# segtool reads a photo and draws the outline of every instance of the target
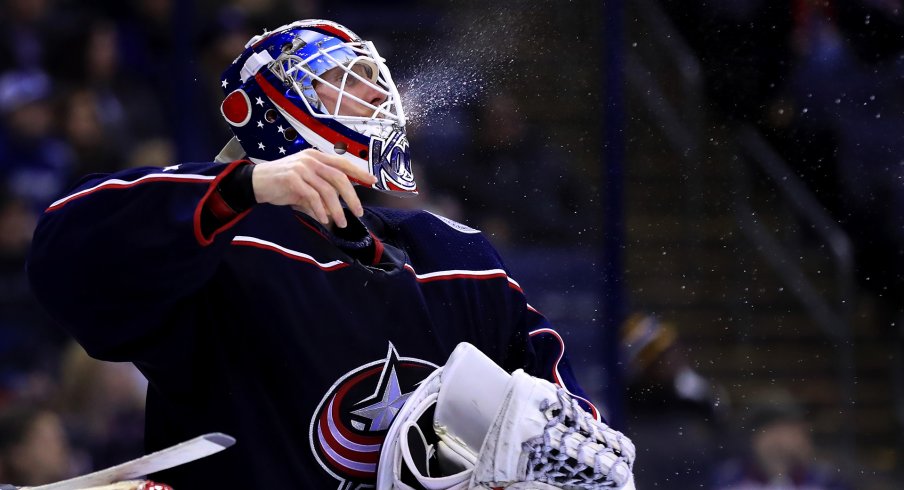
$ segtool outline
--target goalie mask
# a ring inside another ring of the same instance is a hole
[[[254,37],[246,45],[244,51],[223,74],[221,84],[226,95],[220,109],[235,136],[218,157],[218,161],[237,159],[244,155],[254,162],[271,161],[312,147],[326,153],[339,155],[378,178],[373,188],[402,195],[416,194],[405,127],[406,122],[399,94],[388,69],[372,43],[363,40],[342,25],[322,20],[302,20]]]

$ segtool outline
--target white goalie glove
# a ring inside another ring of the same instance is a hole
[[[472,345],[462,342],[453,352],[445,366],[434,371],[408,399],[397,415],[388,431],[381,453],[377,476],[377,490],[540,489],[634,489],[632,469],[635,457],[635,447],[628,438],[586,413],[569,394],[548,381],[530,376],[519,370],[510,375]]]

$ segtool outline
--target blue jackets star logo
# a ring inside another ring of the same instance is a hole
[[[324,396],[312,417],[309,437],[314,456],[323,469],[340,481],[340,488],[372,487],[375,482],[377,462],[386,432],[406,401],[421,382],[439,366],[417,358],[401,357],[390,342],[385,357],[351,370],[337,380]]]
[[[400,387],[395,367],[393,367],[388,382],[383,390],[380,400],[361,409],[350,412],[372,420],[369,431],[387,430],[395,416],[407,400],[411,393],[402,393]]]

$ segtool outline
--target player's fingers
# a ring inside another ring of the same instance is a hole
[[[322,166],[319,175],[331,184],[346,203],[349,209],[354,215],[359,217],[363,215],[363,207],[348,177],[340,171],[332,167]]]
[[[323,224],[327,224],[329,220],[319,194],[314,188],[309,185],[299,176],[291,181],[291,189],[296,198],[297,206]]]
[[[307,206],[311,209],[314,214],[315,218],[321,223],[325,225],[329,225],[329,218],[325,207],[318,194],[315,193],[307,198]]]
[[[323,179],[319,175],[315,174],[309,177],[306,182],[317,190],[321,201],[326,207],[326,211],[332,218],[334,222],[338,227],[343,228],[347,227],[347,222],[336,188],[329,182]]]
[[[339,170],[355,181],[364,185],[369,186],[376,182],[376,178],[363,169],[356,166],[348,160],[340,156],[319,152],[317,158],[323,163]]]

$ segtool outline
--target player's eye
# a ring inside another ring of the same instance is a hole
[[[359,63],[351,67],[351,71],[360,77],[369,80],[371,79],[372,72],[371,67],[364,64]],[[358,78],[350,75],[349,78],[349,83],[353,80],[356,82],[362,81]]]
[[[360,81],[360,80],[352,75],[348,75],[346,82],[346,87],[352,87],[357,85]]]
[[[341,81],[344,72],[340,69],[333,69],[329,70],[320,75],[320,78],[325,82],[334,85],[338,86]]]

